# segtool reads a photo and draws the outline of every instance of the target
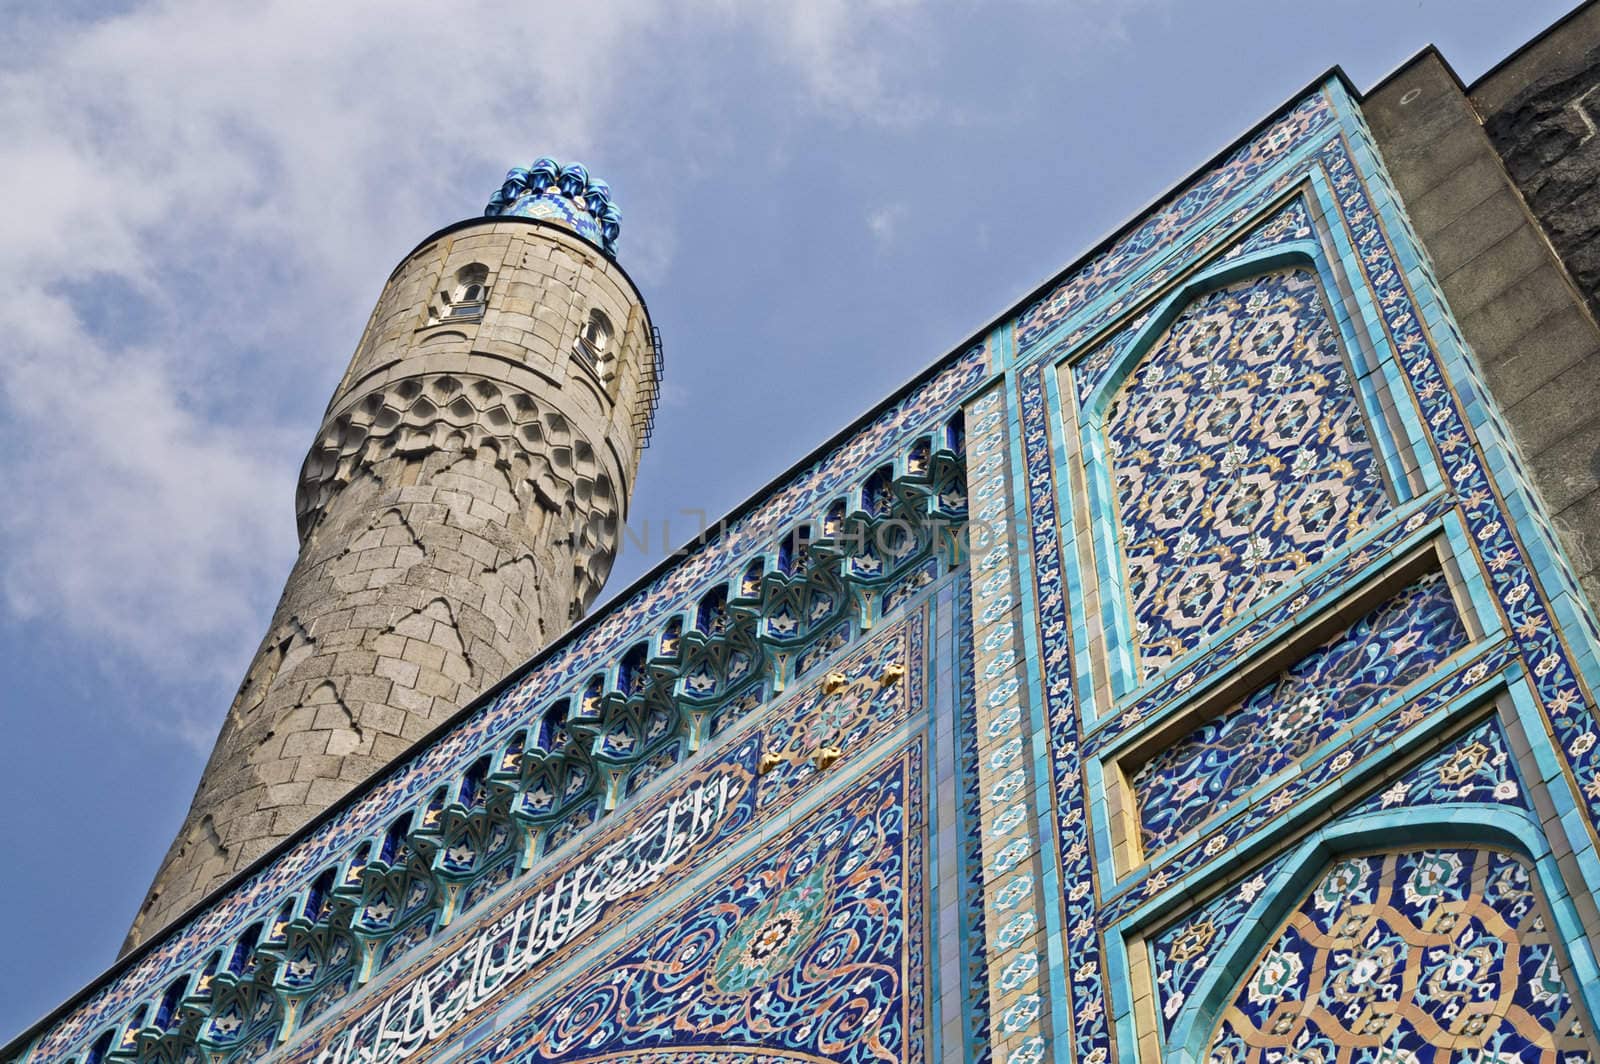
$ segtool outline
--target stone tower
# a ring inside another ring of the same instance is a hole
[[[544,159],[510,173],[481,218],[457,224],[425,240],[391,274],[305,460],[296,493],[300,552],[274,616],[226,718],[191,805],[123,946],[130,950],[388,763],[557,635],[593,601],[610,568],[642,448],[648,440],[659,382],[659,343],[641,295],[613,258],[619,217],[606,185],[581,167]]]

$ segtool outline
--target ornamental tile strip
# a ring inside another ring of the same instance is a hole
[[[1053,463],[1044,392],[1045,364],[1036,364],[1021,371],[1018,381],[1033,557],[1032,566],[1037,598],[1038,626],[1060,850],[1057,857],[1062,894],[1066,978],[1072,1035],[1069,1058],[1084,1064],[1105,1064],[1111,1053],[1105,961],[1097,920],[1098,892],[1092,831],[1092,799],[1083,777],[1081,720],[1073,699],[1070,625],[1066,610]]]
[[[1304,143],[1335,120],[1332,106],[1324,93],[1318,91],[1306,97],[1165,205],[1153,210],[1147,220],[1106,250],[1075,270],[1072,275],[1023,312],[1018,321],[1018,347],[1026,350],[1049,330],[1119,284],[1129,280],[1139,268],[1187,239],[1205,219],[1205,215],[1279,162],[1297,144]]]
[[[1037,828],[1030,809],[1034,789],[1017,665],[1017,637],[1021,614],[1016,598],[1016,565],[1011,528],[1011,496],[1007,454],[1009,439],[1003,387],[996,386],[967,404],[969,491],[972,516],[967,532],[972,568],[972,639],[975,649],[972,701],[978,733],[978,781],[986,901],[984,927],[989,978],[990,1029],[985,1033],[996,1057],[1010,1064],[1031,1064],[1046,1052],[1042,1018],[1046,972],[1040,959],[1048,955],[1038,910],[1043,899],[1037,888]]]
[[[963,951],[967,957],[963,980],[969,996],[963,1022],[964,1058],[968,1064],[989,1064],[993,1055],[988,1033],[991,1021],[986,907],[984,886],[983,811],[975,669],[975,642],[971,631],[972,599],[970,578],[959,580],[954,621],[955,637],[959,659],[956,673],[960,682],[957,711],[960,740],[959,768],[962,790],[962,803],[959,816],[962,843],[961,872]]]

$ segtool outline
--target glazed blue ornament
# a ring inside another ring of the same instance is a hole
[[[555,160],[548,157],[541,157],[535,161],[529,169],[528,190],[536,194],[541,194],[557,182],[561,170],[560,166]]]
[[[545,155],[526,168],[516,167],[507,172],[505,180],[489,199],[484,211],[484,216],[525,217],[564,226],[598,245],[608,257],[615,257],[616,242],[620,233],[620,211],[612,201],[610,185],[597,178],[591,179],[586,166],[577,162],[563,164]]]
[[[574,199],[581,199],[588,185],[588,174],[586,168],[580,163],[571,163],[561,171],[559,182],[560,189],[563,194]]]
[[[521,168],[514,168],[507,173],[500,193],[502,200],[507,203],[512,202],[527,188],[529,176],[528,170]]]

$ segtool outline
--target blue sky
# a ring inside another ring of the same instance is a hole
[[[507,168],[545,154],[582,161],[611,184],[624,213],[619,257],[644,292],[667,345],[667,387],[631,511],[649,552],[630,542],[610,581],[617,591],[698,529],[697,515],[722,513],[1055,272],[1335,62],[1364,88],[1432,40],[1468,81],[1570,7],[1566,0],[1328,0],[1324,3],[1146,0],[918,4],[912,0],[815,0],[802,6],[685,0],[588,4],[167,2],[65,3],[0,18],[0,475],[9,506],[0,515],[0,800],[13,836],[0,872],[0,1042],[8,1039],[107,967],[187,805],[206,753],[294,559],[293,477],[386,275],[424,235],[479,211]]]

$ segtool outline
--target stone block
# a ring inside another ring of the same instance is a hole
[[[1600,415],[1600,350],[1571,365],[1505,412],[1524,455],[1537,455],[1581,431],[1584,426]]]
[[[375,674],[389,679],[402,686],[413,687],[416,682],[418,671],[418,665],[393,657],[384,656],[378,659],[375,669]]]
[[[446,655],[445,650],[425,640],[409,639],[403,657],[406,662],[412,663],[423,669],[437,672],[442,668]]]
[[[1557,514],[1600,487],[1600,417],[1596,417],[1527,461],[1549,511]]]
[[[1476,310],[1460,318],[1463,333],[1476,352],[1486,361],[1495,361],[1510,347],[1553,315],[1571,307],[1572,297],[1558,266],[1548,264],[1527,274]]]
[[[305,782],[288,782],[281,784],[276,784],[268,787],[264,803],[265,807],[277,809],[286,806],[297,806],[303,803],[310,786]]]
[[[1577,363],[1600,353],[1600,344],[1594,324],[1583,309],[1575,302],[1541,322],[1535,334],[1524,341],[1491,352],[1475,347],[1474,351],[1483,360],[1485,377],[1495,398],[1505,407],[1513,406]]]

